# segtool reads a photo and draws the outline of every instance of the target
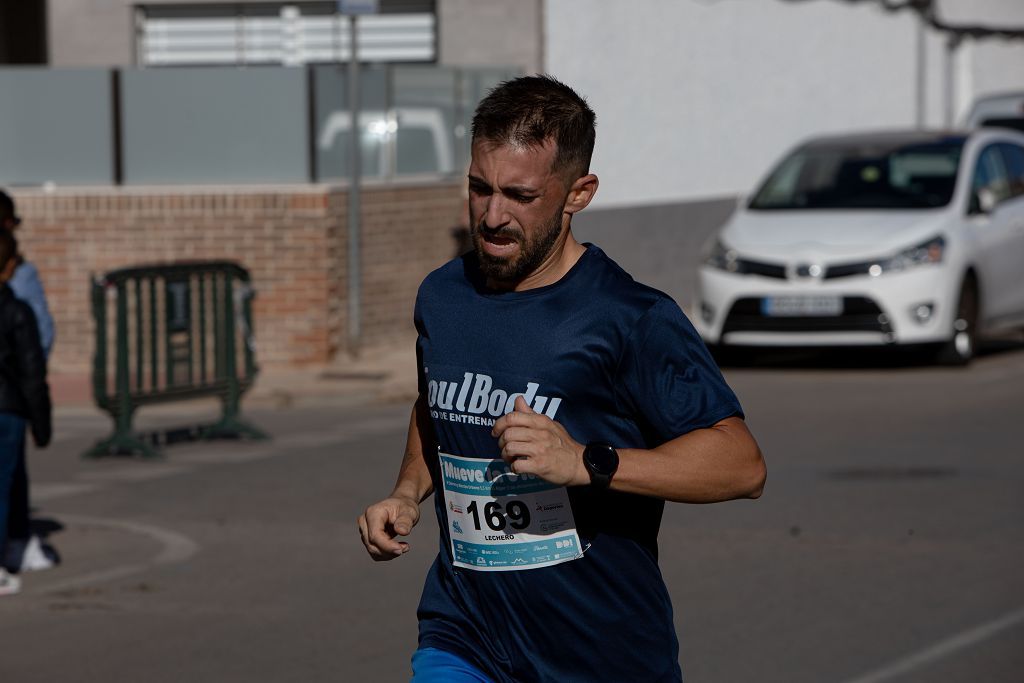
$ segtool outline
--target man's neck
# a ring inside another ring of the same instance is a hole
[[[550,260],[545,262],[539,269],[516,285],[513,291],[525,291],[554,284],[559,281],[567,274],[583,255],[585,248],[574,239],[570,231],[567,235],[565,242],[555,250]]]
[[[548,258],[533,272],[511,286],[506,282],[496,282],[488,279],[487,286],[492,289],[508,291],[520,292],[547,286],[555,283],[562,279],[573,267],[585,252],[586,248],[573,237],[571,230],[567,230],[564,236],[559,239]]]

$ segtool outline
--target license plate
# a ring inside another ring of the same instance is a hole
[[[763,315],[774,317],[800,317],[823,316],[837,316],[843,313],[843,301],[841,296],[818,295],[816,296],[779,296],[763,298],[761,308]]]

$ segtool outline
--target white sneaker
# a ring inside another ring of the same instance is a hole
[[[14,572],[39,571],[51,568],[59,562],[55,551],[42,543],[38,535],[33,535],[27,541],[9,540],[4,564],[9,570]]]
[[[19,578],[10,574],[4,569],[0,567],[0,596],[11,595],[15,594],[19,592],[21,583]]]

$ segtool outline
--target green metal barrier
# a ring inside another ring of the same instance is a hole
[[[258,370],[255,362],[251,311],[252,291],[249,273],[237,264],[223,261],[132,267],[110,272],[92,282],[92,308],[97,331],[93,373],[94,398],[98,406],[114,419],[114,433],[83,454],[91,458],[114,454],[140,454],[149,458],[160,455],[146,439],[132,432],[132,417],[141,406],[204,397],[220,397],[224,409],[218,422],[195,430],[198,438],[268,438],[263,432],[244,422],[240,416],[241,395],[251,387]]]

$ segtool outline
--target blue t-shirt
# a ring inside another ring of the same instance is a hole
[[[579,560],[521,571],[477,571],[453,565],[448,514],[434,445],[444,453],[469,458],[500,458],[497,440],[490,435],[494,421],[510,409],[512,394],[526,394],[533,409],[558,421],[577,442],[605,441],[619,448],[649,448],[742,412],[738,401],[684,314],[667,295],[638,283],[595,246],[587,244],[585,253],[563,278],[551,285],[521,292],[496,292],[485,287],[472,252],[431,273],[420,287],[415,312],[421,395],[428,401],[437,444],[425,444],[435,490],[435,507],[441,533],[439,554],[429,572],[418,611],[421,647],[436,647],[461,656],[498,681],[675,681],[681,679],[671,603],[657,563],[657,537],[664,505],[663,500],[584,486],[567,489],[581,544],[588,548]]]

